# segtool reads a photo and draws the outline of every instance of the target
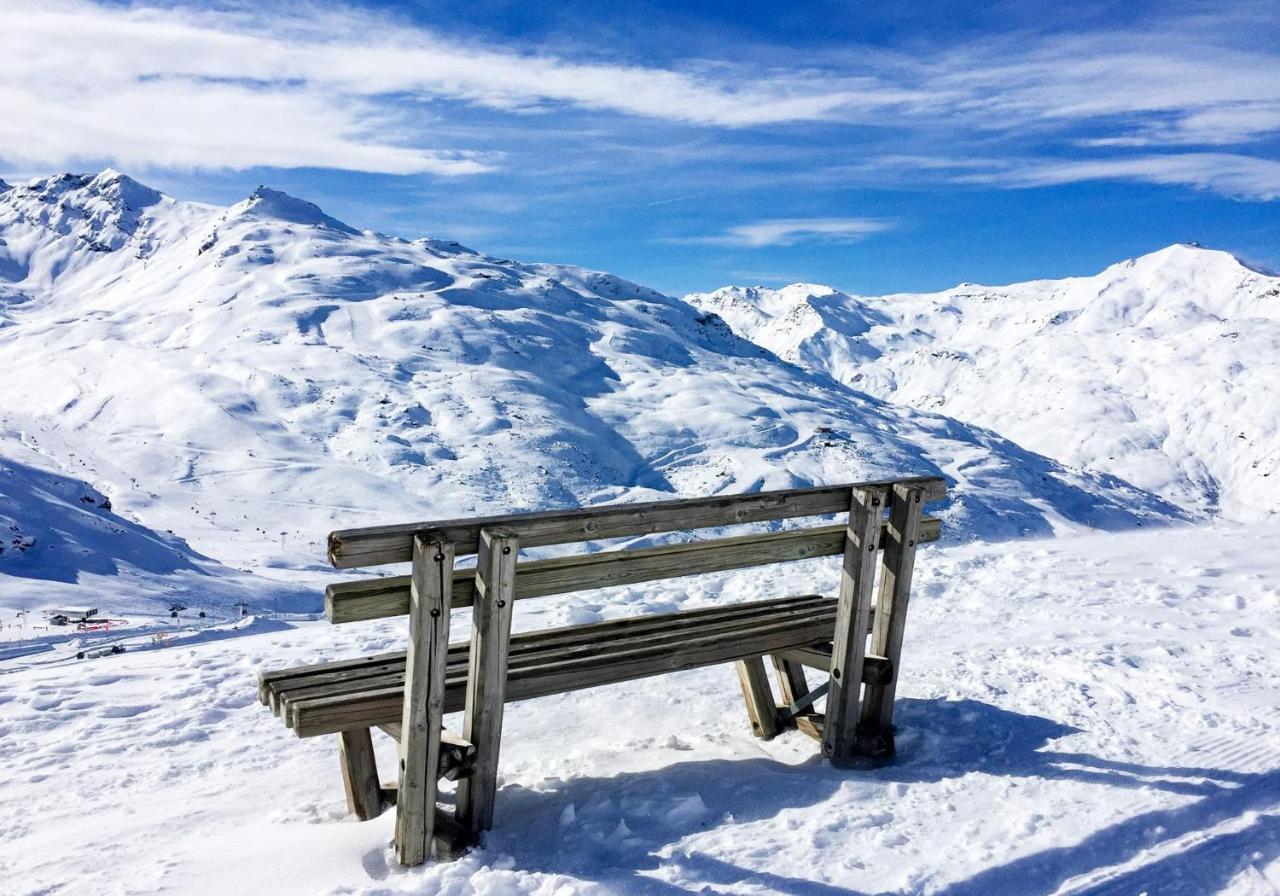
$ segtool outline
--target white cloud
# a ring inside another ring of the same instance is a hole
[[[954,182],[983,183],[1009,187],[1035,187],[1101,180],[1126,180],[1160,184],[1189,186],[1239,198],[1266,201],[1280,199],[1280,161],[1226,153],[1202,152],[1187,152],[1172,154],[1153,154],[1111,159],[1035,160],[1003,164],[1000,169],[981,173],[956,174],[951,178]]]
[[[4,103],[4,129],[0,134],[0,155],[18,164],[59,164],[79,158],[109,158],[123,164],[236,168],[251,165],[322,166],[391,173],[470,174],[488,170],[493,160],[476,153],[420,148],[431,136],[432,112],[412,100],[452,100],[496,110],[541,111],[557,104],[695,124],[735,127],[831,117],[840,109],[884,107],[908,99],[910,92],[891,87],[878,92],[869,78],[812,79],[799,72],[777,72],[760,79],[718,81],[664,69],[577,63],[562,58],[457,44],[418,28],[394,27],[366,16],[328,14],[305,19],[188,12],[167,8],[106,8],[86,3],[55,3],[41,8],[0,0],[0,98]]]
[[[12,165],[43,167],[104,160],[128,167],[226,168],[318,166],[397,174],[471,175],[491,170],[525,146],[520,137],[469,118],[466,130],[455,126],[458,104],[486,112],[489,123],[518,111],[525,133],[557,124],[548,114],[562,107],[701,128],[770,127],[776,140],[786,141],[779,126],[804,122],[863,124],[865,167],[914,172],[922,183],[949,179],[957,159],[927,166],[925,152],[890,163],[874,144],[886,127],[910,134],[913,147],[973,145],[985,155],[1014,160],[1081,147],[1114,155],[1101,161],[1040,162],[1041,176],[1119,177],[1188,184],[1254,198],[1270,194],[1270,162],[1229,152],[1197,153],[1199,161],[1160,161],[1160,149],[1254,145],[1280,136],[1280,54],[1233,45],[1225,25],[1205,16],[1191,23],[1170,19],[1138,31],[994,37],[916,58],[881,50],[768,69],[721,61],[674,68],[594,62],[454,39],[365,12],[335,12],[314,7],[241,7],[235,12],[98,5],[86,0],[52,0],[38,6],[21,0],[0,0],[0,156]],[[1018,181],[995,167],[974,177]],[[749,241],[753,235],[728,233],[720,238]]]
[[[789,218],[766,220],[730,227],[721,234],[681,239],[676,242],[756,248],[771,246],[788,246],[803,242],[844,243],[854,242],[893,228],[892,222],[868,218]]]

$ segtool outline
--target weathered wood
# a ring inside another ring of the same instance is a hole
[[[384,810],[375,757],[369,727],[362,727],[339,732],[339,750],[340,762],[349,811],[362,821],[377,817]]]
[[[296,676],[310,674],[317,668],[315,664],[307,664],[266,671],[259,674],[259,700],[265,705],[269,704],[271,689],[276,683]],[[354,668],[386,658],[403,657],[404,651],[398,651],[375,656],[355,658],[341,661],[333,661],[323,664],[327,670],[337,671],[346,668]]]
[[[884,488],[855,488],[853,492],[838,602],[838,610],[826,707],[822,752],[835,766],[849,765],[857,753],[856,734],[864,659],[867,652],[867,622],[871,614],[877,544],[886,492]]]
[[[721,645],[715,655],[698,652],[695,646],[686,650],[682,647],[663,655],[639,657],[643,664],[637,664],[633,657],[631,665],[607,662],[611,657],[597,658],[598,664],[595,668],[544,666],[512,673],[508,683],[507,700],[511,702],[724,662],[736,659],[746,652],[772,652],[784,644],[815,636],[815,630],[811,628],[767,632],[758,640],[749,641],[743,646]],[[311,697],[288,704],[288,723],[299,737],[313,737],[356,724],[375,724],[398,713],[403,697],[402,686],[393,684],[387,687],[371,687],[343,695]],[[448,684],[446,712],[461,711],[464,704],[465,674],[461,673]],[[835,620],[831,615],[817,629],[829,632]]]
[[[514,601],[519,540],[513,530],[487,529],[481,532],[476,577],[476,588],[465,707],[464,738],[477,746],[477,758],[472,774],[460,782],[457,793],[456,819],[470,834],[475,835],[492,827],[506,687],[511,624]]]
[[[796,726],[799,731],[821,743],[823,740],[823,732],[825,721],[825,714],[817,713],[799,716],[795,720]]]
[[[442,539],[454,543],[459,554],[476,553],[482,528],[509,528],[516,531],[525,547],[636,536],[686,529],[728,526],[738,524],[841,513],[849,507],[852,489],[883,491],[895,482],[883,481],[688,499],[682,499],[475,518],[381,526],[335,531],[328,536],[329,562],[340,569],[411,561],[414,535],[428,531],[439,532]],[[919,477],[895,481],[921,487],[927,502],[945,496],[945,480],[939,477]]]
[[[518,563],[515,599],[524,599],[678,577],[739,569],[754,566],[843,554],[846,526],[841,524],[637,549],[608,551]],[[330,584],[325,591],[325,612],[330,623],[339,624],[407,614],[411,576],[393,576]],[[457,569],[452,592],[454,609],[472,605],[475,590],[473,569]],[[935,541],[941,534],[941,521],[935,518],[924,519],[917,542]],[[881,539],[887,538],[887,522],[882,529]]]
[[[804,676],[802,664],[794,662],[788,659],[785,654],[774,654],[771,659],[777,673],[783,705],[788,706],[805,696],[809,691],[808,683]]]
[[[402,700],[402,737],[400,743],[400,773],[397,808],[396,845],[398,862],[407,865],[419,865],[429,857],[434,841],[440,744],[445,708],[445,676],[455,547],[436,532],[415,536],[409,642]]]
[[[895,749],[892,725],[892,715],[916,550],[918,544],[923,498],[920,489],[894,486],[890,499],[889,535],[883,554],[883,568],[871,641],[871,652],[885,657],[893,670],[889,680],[868,685],[861,709],[858,735],[861,753],[874,756],[891,756]]]
[[[535,665],[579,660],[641,648],[679,643],[690,638],[748,639],[758,627],[787,621],[834,622],[836,606],[833,600],[812,596],[775,602],[769,601],[611,621],[583,626],[526,633],[512,638],[509,673]],[[328,676],[320,665],[312,678],[295,678],[279,684],[272,703],[283,714],[291,703],[315,696],[324,696],[367,690],[379,684],[386,687],[403,685],[403,667],[379,663],[365,671],[351,670]],[[451,645],[446,667],[447,681],[467,677],[469,652],[466,643]]]
[[[473,772],[476,758],[476,747],[461,735],[444,728],[441,733],[440,755],[438,777],[452,781],[467,777]],[[398,743],[401,738],[401,724],[397,722],[376,725]]]
[[[835,624],[834,611],[809,614],[767,625],[757,625],[743,633],[723,632],[702,638],[683,633],[678,638],[633,649],[618,650],[606,640],[593,655],[580,655],[568,660],[544,660],[529,665],[517,664],[514,654],[508,676],[507,698],[509,702],[721,663],[825,640]],[[356,719],[374,725],[394,714],[402,699],[402,686],[374,687],[353,694],[307,698],[287,703],[289,722],[299,736],[313,736],[336,728],[351,727]],[[460,676],[449,684],[446,712],[462,710],[465,676]]]
[[[437,806],[435,810],[434,827],[435,849],[437,858],[442,861],[450,861],[461,857],[469,847],[476,842],[473,834],[457,821],[453,815],[448,813],[441,807]]]
[[[753,731],[757,736],[767,740],[776,736],[778,732],[777,705],[774,698],[762,658],[758,656],[737,660],[736,666]]]
[[[477,747],[463,735],[459,735],[445,728],[441,734],[440,761],[438,777],[452,781],[464,780],[474,774],[478,754]]]
[[[788,659],[782,654],[774,654],[770,658],[778,679],[781,704],[784,708],[793,706],[799,700],[803,699],[809,692],[802,665]],[[784,719],[780,717],[780,723],[789,728],[795,728],[795,719],[789,717]]]
[[[921,505],[945,497],[945,482],[936,476],[905,480],[593,508],[334,532],[330,540],[331,561],[340,568],[413,560],[412,575],[336,584],[326,591],[326,610],[334,623],[410,614],[409,651],[262,673],[258,695],[302,738],[341,731],[344,780],[353,813],[368,818],[389,801],[397,805],[396,850],[402,864],[421,864],[431,853],[450,858],[492,826],[504,703],[735,661],[754,730],[767,739],[786,723],[817,739],[833,765],[848,765],[858,756],[892,753],[892,709],[914,549],[940,534],[940,522],[921,516]],[[510,636],[513,600],[829,556],[844,554],[838,599],[807,596],[637,618]],[[848,523],[517,563],[518,548],[834,514],[849,511]],[[379,787],[368,727],[379,726],[397,739],[401,759],[397,786]],[[451,607],[474,606],[471,644],[447,644]],[[456,819],[436,804],[440,777],[459,780]],[[872,608],[877,549],[885,548],[880,611]],[[762,657],[769,655],[779,675],[784,708],[777,706]],[[444,714],[466,709],[462,736],[443,729]],[[806,664],[828,672],[827,684],[810,691],[803,670]],[[455,555],[478,552],[477,570],[454,570]],[[826,713],[812,708],[827,693]]]
[[[668,614],[650,614],[585,625],[523,633],[513,637],[511,648],[517,664],[527,664],[535,659],[552,659],[571,656],[571,652],[586,644],[593,650],[601,642],[608,641],[619,646],[634,645],[653,635],[670,638],[695,629],[705,634],[728,629],[736,633],[754,620],[777,617],[791,609],[821,608],[834,619],[835,604],[833,600],[810,595],[701,608]],[[287,703],[293,700],[366,689],[371,679],[391,680],[391,684],[402,684],[405,653],[370,658],[367,664],[354,666],[348,661],[319,664],[270,683],[269,704],[276,713],[284,716]],[[446,674],[449,680],[465,675],[469,658],[469,644],[450,644]]]
[[[816,669],[830,673],[832,644],[824,645],[813,645],[804,647],[790,648],[778,654],[780,658],[791,663]]]

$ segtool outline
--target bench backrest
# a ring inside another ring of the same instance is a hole
[[[893,491],[895,486],[919,491],[921,504],[945,498],[946,482],[935,476],[655,502],[604,505],[574,509],[352,529],[329,534],[328,557],[336,568],[350,568],[412,561],[415,535],[430,532],[453,544],[458,556],[477,553],[482,530],[513,532],[522,548],[640,536],[661,533],[848,513],[856,491]],[[848,525],[841,523],[635,549],[614,550],[520,562],[516,567],[514,598],[522,599],[842,554],[846,552]],[[411,575],[337,583],[326,588],[326,616],[334,624],[408,614],[410,610]],[[455,569],[452,579],[452,607],[472,606],[476,587],[476,569]],[[922,520],[917,540],[921,543],[938,539],[941,522],[928,516]],[[882,547],[887,522],[875,547]]]

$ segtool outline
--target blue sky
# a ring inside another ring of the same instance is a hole
[[[309,198],[351,224],[403,235],[454,238],[494,255],[583,264],[677,293],[735,283],[821,282],[864,294],[941,288],[963,281],[992,283],[1082,273],[1181,240],[1225,248],[1263,266],[1280,266],[1280,3],[1000,2],[757,3],[439,2],[264,5],[0,1],[0,173],[7,179],[113,165],[178,197],[229,204],[263,183]]]

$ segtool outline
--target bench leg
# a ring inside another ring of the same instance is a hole
[[[855,731],[860,715],[861,682],[866,652],[879,537],[886,493],[884,488],[855,489],[852,495],[839,593],[822,746],[823,755],[835,766],[848,766],[855,763],[859,754]]]
[[[873,627],[871,653],[888,658],[892,672],[888,682],[868,684],[858,728],[860,750],[867,755],[888,757],[894,753],[894,738],[892,725],[893,705],[899,673],[904,630],[922,510],[922,494],[920,489],[895,486],[890,501],[889,525],[884,547],[883,568]]]
[[[463,738],[476,747],[476,761],[472,773],[458,782],[456,819],[472,838],[492,827],[503,716],[518,545],[518,538],[513,531],[484,529],[480,533],[477,568],[476,598],[474,603]]]
[[[397,803],[396,850],[399,863],[407,865],[422,864],[431,854],[437,831],[437,799],[451,600],[455,548],[437,532],[415,535],[410,595],[410,632],[406,664]]]
[[[776,736],[779,730],[777,708],[762,657],[757,656],[737,661],[736,665],[753,730],[757,736],[767,740]]]
[[[374,818],[381,814],[383,807],[382,793],[377,770],[370,729],[366,727],[339,732],[339,750],[341,767],[349,811],[362,821]]]

